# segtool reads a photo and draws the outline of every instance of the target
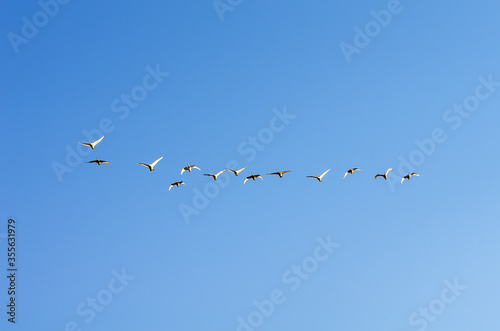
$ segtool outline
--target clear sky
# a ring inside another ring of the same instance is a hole
[[[499,180],[495,170],[500,162],[498,126],[500,122],[500,2],[489,0],[479,3],[450,1],[244,1],[240,0],[99,2],[42,0],[1,2],[0,85],[1,161],[0,276],[0,329],[14,329],[8,319],[7,219],[16,219],[16,330],[490,330],[499,329],[498,309],[500,305]],[[249,166],[237,177],[226,171],[217,182],[202,174]],[[94,150],[77,143],[95,139],[105,136]],[[152,173],[137,162],[152,162],[163,155]],[[294,170],[282,178],[265,174],[277,170]],[[242,182],[250,173],[262,174],[264,180]],[[400,185],[401,177],[411,171],[421,174]],[[331,168],[321,183],[305,176],[320,174]],[[188,162],[202,169],[179,174]],[[394,167],[387,181],[373,176]],[[113,162],[101,165],[84,163],[97,158]],[[349,166],[363,169],[342,179]],[[182,180],[187,184],[168,190],[170,183]]]

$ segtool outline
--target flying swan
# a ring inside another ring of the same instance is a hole
[[[150,164],[149,162],[145,164],[146,163],[137,163],[144,166],[148,168],[149,168],[150,171],[154,171],[154,166],[164,157],[161,157],[157,159],[157,160]]]

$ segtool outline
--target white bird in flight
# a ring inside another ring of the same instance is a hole
[[[217,180],[218,176],[224,172],[225,170],[225,169],[221,171],[216,174],[215,173],[209,174],[203,174],[203,175],[211,177],[215,180]]]
[[[278,171],[270,173],[266,174],[268,175],[277,175],[281,178],[284,176],[282,175],[293,171],[293,170],[284,171],[280,171],[277,169],[276,170]]]
[[[225,168],[234,174],[236,175],[234,176],[238,176],[240,172],[241,172],[247,168],[247,166],[245,166],[245,167],[238,170],[232,170],[234,169]]]
[[[95,149],[95,147],[104,137],[103,135],[101,138],[93,142],[90,142],[90,140],[88,140],[88,143],[85,143],[77,142],[82,145],[92,147],[90,148]]]
[[[314,178],[318,180],[320,182],[322,182],[322,179],[326,174],[327,173],[331,170],[329,169],[327,170],[322,174],[319,176],[305,176],[308,178]]]
[[[386,170],[384,174],[378,174],[374,177],[375,179],[379,177],[383,177],[386,181],[387,179],[388,173],[391,171],[393,171],[393,168],[390,168]]]
[[[157,160],[150,164],[149,162],[145,164],[146,163],[137,163],[144,166],[148,168],[149,168],[150,171],[154,171],[154,166],[164,157],[161,157],[157,159]]]
[[[252,172],[251,175],[247,177],[246,178],[244,181],[244,185],[249,179],[253,179],[254,181],[258,178],[261,178],[263,180],[262,176],[260,174],[254,175]]]
[[[404,179],[410,180],[412,176],[418,176],[420,175],[414,172],[413,173],[409,173],[401,179],[401,184],[403,183]]]
[[[173,183],[172,183],[169,188],[169,192],[173,186],[177,186],[178,187],[183,184],[186,185],[183,181],[177,181]]]
[[[111,163],[111,162],[103,160],[101,160],[97,158],[95,159],[97,160],[94,160],[86,162],[87,163],[98,163],[96,164],[101,165],[101,163]]]
[[[343,177],[344,179],[347,175],[348,174],[353,174],[354,171],[361,171],[361,169],[357,168],[349,168],[349,170],[345,172],[344,177]]]
[[[188,162],[188,165],[181,170],[181,176],[185,170],[186,171],[190,172],[193,170],[191,169],[196,169],[201,170],[200,168],[195,165],[190,165]]]

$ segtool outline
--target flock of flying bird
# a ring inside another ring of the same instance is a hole
[[[213,174],[203,174],[204,176],[208,176],[217,181],[218,176],[227,170],[231,172],[237,177],[241,172],[247,168],[247,166],[238,170],[226,168],[218,173],[211,172]],[[154,171],[154,168],[159,161],[163,159],[163,156],[151,163],[137,163],[146,167],[151,171]],[[79,144],[91,147],[94,150],[95,146],[100,143],[104,136],[92,143],[89,139],[87,143],[78,142]],[[195,165],[191,165],[189,164],[181,170],[181,176],[186,171],[191,172],[193,169],[202,170]],[[279,171],[278,168],[276,172],[269,173],[266,175],[276,175],[282,178],[284,174],[292,172],[294,170]],[[255,181],[257,178],[264,179],[260,174],[255,174],[251,173],[251,175],[246,177],[244,184],[249,180]],[[330,170],[330,168],[318,176],[305,176],[308,178],[312,178],[316,179],[320,182],[322,182],[323,178]],[[382,174],[377,174],[374,178],[382,177],[387,180],[389,172],[393,170],[393,168],[389,168]],[[405,179],[410,180],[412,176],[419,176],[419,174],[412,172],[401,178],[401,185]],[[97,163],[99,166],[103,163],[112,163],[110,162],[97,158],[93,160],[85,163]],[[352,174],[356,171],[362,171],[358,168],[351,168],[346,171],[343,178],[345,178],[348,174]],[[172,187],[176,186],[185,185],[184,181],[176,181],[170,185],[169,190],[170,191]]]

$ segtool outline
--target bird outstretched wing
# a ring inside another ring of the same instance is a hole
[[[225,172],[226,169],[223,170],[219,172],[215,175],[216,177],[220,175],[221,173]]]
[[[104,137],[103,135],[101,138],[97,140],[92,143],[94,146],[101,142],[101,141]]]
[[[162,157],[159,158],[152,163],[151,166],[153,167],[162,159],[164,158]]]
[[[327,173],[331,170],[329,169],[327,170],[322,174],[319,176],[319,178],[323,178],[326,174]]]
[[[236,170],[236,175],[237,175],[248,167],[249,166],[246,166],[238,170]]]

